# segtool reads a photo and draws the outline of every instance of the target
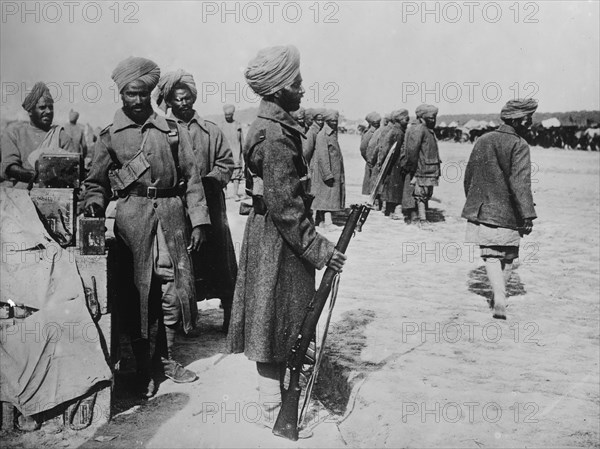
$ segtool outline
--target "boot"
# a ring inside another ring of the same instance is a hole
[[[223,317],[222,332],[226,333],[227,335],[231,316],[232,303],[232,299],[229,299],[225,301],[221,300],[221,302],[223,310]]]
[[[132,350],[136,361],[139,391],[138,392],[142,397],[149,398],[153,397],[156,393],[156,383],[151,374],[149,348],[149,341],[146,339],[139,338],[131,341]]]
[[[195,373],[185,368],[180,364],[174,360],[172,358],[175,336],[176,331],[174,326],[164,326],[166,338],[167,350],[166,357],[162,357],[161,360],[165,376],[174,382],[179,383],[188,383],[196,381],[198,377]]]

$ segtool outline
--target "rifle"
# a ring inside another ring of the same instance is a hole
[[[317,326],[320,317],[338,273],[334,269],[327,267],[318,289],[307,306],[297,339],[290,351],[286,363],[290,373],[288,387],[283,392],[282,405],[273,428],[273,434],[295,441],[298,441],[298,408],[301,392],[301,388],[299,384],[300,374],[306,353]],[[368,199],[366,203],[351,206],[351,212],[346,222],[335,248],[344,254],[357,227],[360,230],[374,204],[375,198],[378,193],[384,179],[389,172],[392,159],[396,150],[397,143],[395,142],[388,152]],[[318,374],[318,367],[315,363],[313,375]],[[330,307],[329,313],[330,315],[334,307]]]

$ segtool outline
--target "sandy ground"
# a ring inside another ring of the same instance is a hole
[[[257,396],[254,366],[241,355],[224,355],[224,336],[217,330],[222,316],[216,300],[204,301],[199,330],[179,341],[178,357],[200,375],[198,383],[183,385],[163,382],[156,397],[146,403],[132,399],[124,390],[132,362],[126,359],[117,389],[116,414],[110,423],[77,433],[50,426],[32,434],[3,433],[5,447],[270,447],[600,447],[599,248],[599,153],[532,148],[534,195],[538,214],[533,233],[522,241],[520,262],[510,281],[508,321],[493,320],[485,302],[491,291],[477,249],[463,243],[465,222],[459,217],[463,203],[462,176],[472,145],[441,142],[443,177],[431,203],[430,218],[436,221],[432,232],[422,231],[373,211],[362,230],[350,243],[328,342],[328,357],[320,378],[320,396],[336,413],[314,405],[309,422],[315,436],[292,444],[255,425]],[[341,135],[340,139],[345,158],[348,204],[364,201],[360,193],[364,165],[358,153],[358,136]],[[229,215],[237,251],[240,245],[245,219],[237,214],[238,203],[228,201]],[[341,228],[324,232],[332,241],[337,239]]]

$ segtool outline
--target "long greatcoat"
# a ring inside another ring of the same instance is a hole
[[[469,159],[465,174],[464,185],[466,197],[466,203],[462,212],[462,217],[477,223],[482,223],[505,228],[514,229],[522,225],[523,219],[532,219],[536,218],[531,187],[531,173],[530,150],[526,141],[516,133],[512,127],[503,124],[499,128],[480,137],[476,142]]]
[[[385,136],[385,140],[380,146],[377,165],[381,167],[388,153],[395,142],[396,146],[391,162],[391,167],[383,183],[381,191],[381,200],[392,203],[401,203],[404,184],[404,176],[400,164],[400,152],[404,144],[405,130],[401,124],[394,124],[389,133]]]
[[[315,198],[312,206],[313,210],[328,211],[334,211],[343,210],[345,206],[345,175],[343,159],[338,140],[337,133],[326,124],[317,136],[315,147],[315,151],[310,165],[311,173],[311,192]],[[334,180],[330,186],[324,182],[329,180]]]
[[[181,197],[158,198],[154,199],[136,196],[129,196],[116,200],[115,235],[120,246],[128,251],[122,256],[130,262],[118,274],[123,282],[126,273],[132,272],[134,290],[123,288],[120,300],[125,302],[124,308],[129,314],[124,319],[130,326],[131,333],[139,331],[142,337],[147,337],[150,287],[153,275],[153,242],[159,222],[163,231],[174,268],[175,292],[182,311],[183,330],[187,332],[194,326],[197,311],[191,261],[186,249],[189,243],[189,230],[186,225],[186,208]],[[105,208],[111,196],[111,190],[108,174],[112,161],[107,146],[113,149],[118,160],[122,163],[129,161],[140,149],[143,135],[147,135],[143,152],[150,166],[136,182],[137,185],[170,188],[177,185],[178,177],[168,138],[170,130],[166,119],[153,113],[143,125],[135,124],[121,109],[116,112],[113,123],[102,132],[96,144],[92,166],[85,184],[84,208],[93,203]],[[178,153],[181,174],[187,181],[184,197],[191,225],[196,226],[210,223],[209,215],[201,179],[196,169],[191,140],[187,130],[178,125],[179,142]]]
[[[313,122],[306,132],[305,138],[302,143],[302,150],[306,163],[310,165],[315,149],[316,140],[317,136],[321,129],[317,123]]]
[[[199,251],[192,253],[197,299],[219,298],[230,306],[232,301],[237,273],[237,265],[235,251],[227,218],[225,197],[223,190],[227,185],[232,175],[234,167],[234,161],[231,150],[222,130],[215,123],[202,119],[196,112],[193,117],[188,123],[178,120],[179,124],[188,129],[192,140],[197,169],[200,171],[210,216],[211,225],[207,231],[207,239]]]
[[[367,151],[369,143],[375,132],[377,129],[371,126],[361,137],[360,150],[361,155],[365,161],[365,168],[362,187],[362,195],[370,195],[371,180],[372,164],[369,163],[367,156]]]
[[[303,159],[301,142],[302,131],[292,117],[275,103],[263,100],[259,107],[258,116],[251,126],[244,147],[244,156],[248,169],[256,176],[255,183],[262,179],[264,191],[262,199],[266,207],[266,212],[256,208],[251,211],[247,220],[239,262],[239,269],[228,336],[228,346],[233,353],[243,352],[251,360],[259,362],[282,362],[296,340],[307,303],[311,300],[315,290],[315,268],[322,269],[333,253],[334,244],[316,232],[310,210],[310,198],[305,190],[302,178],[307,176],[307,167]],[[259,202],[259,197],[252,197],[255,203]]]
[[[379,173],[377,165],[377,161],[379,150],[379,146],[382,140],[389,130],[391,126],[389,122],[386,126],[380,126],[374,133],[368,144],[367,149],[367,163],[371,164],[372,168],[370,178],[370,183],[369,190],[372,190],[373,185]]]

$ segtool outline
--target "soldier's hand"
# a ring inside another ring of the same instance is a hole
[[[188,252],[194,251],[198,251],[202,245],[206,240],[206,234],[204,228],[201,226],[197,226],[193,228],[191,236],[191,240],[190,244],[187,248]]]
[[[531,233],[533,228],[533,223],[531,219],[524,219],[522,227],[520,229],[521,233],[525,235],[527,235]]]
[[[87,205],[84,210],[84,216],[87,217],[100,218],[104,217],[104,212],[103,208],[99,205],[95,203],[90,203],[92,204]]]
[[[337,271],[338,272],[342,272],[342,269],[346,261],[347,257],[347,256],[336,249],[334,249],[334,252],[329,261],[327,264],[327,266]]]

